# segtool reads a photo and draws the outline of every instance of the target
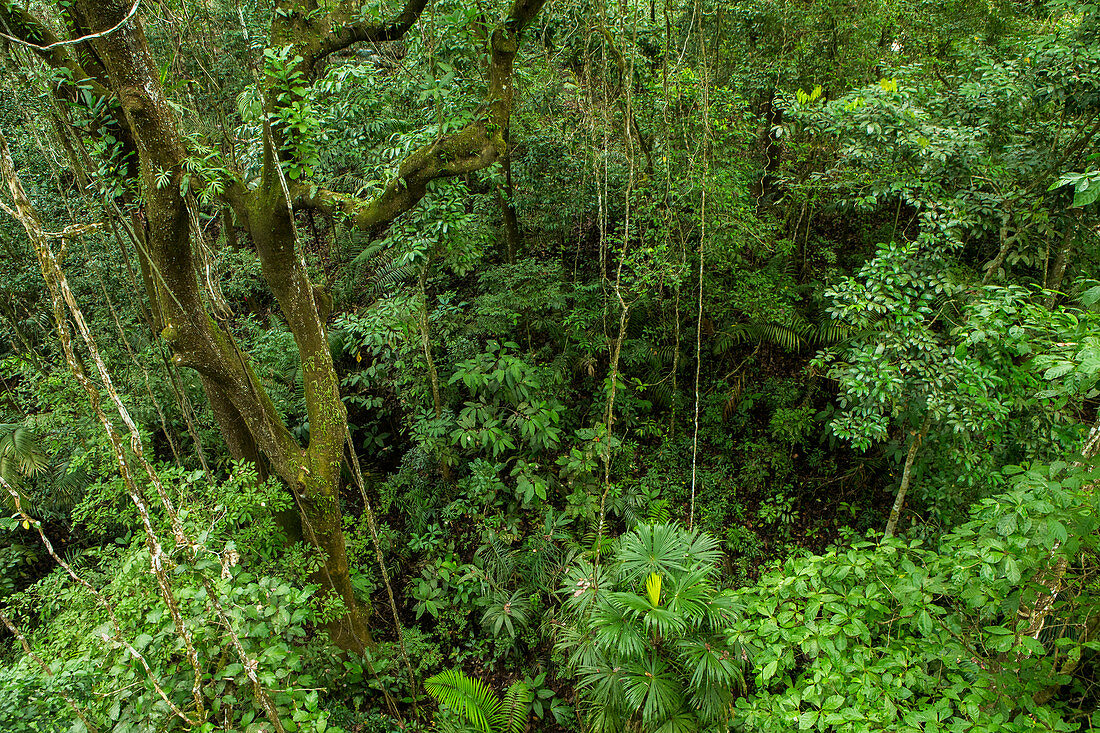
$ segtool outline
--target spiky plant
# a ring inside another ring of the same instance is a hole
[[[508,638],[513,639],[527,627],[530,621],[531,604],[528,592],[522,589],[518,589],[511,592],[501,591],[492,595],[482,617],[482,623],[492,632],[495,637],[499,637],[504,633]]]
[[[571,517],[548,506],[545,512],[541,526],[527,535],[520,551],[515,553],[516,573],[531,593],[545,594],[548,598],[556,589],[567,564],[568,554],[566,547],[573,539],[567,528],[571,521]]]
[[[42,440],[35,428],[36,418],[28,418],[27,422],[0,424],[0,476],[18,493],[24,510],[33,515],[40,516],[45,512],[66,511],[74,505],[91,478],[81,466],[73,467],[69,461],[50,460],[42,445]],[[14,500],[6,490],[0,489],[0,502],[10,510],[14,511]]]
[[[23,492],[24,479],[37,476],[45,472],[49,465],[48,459],[40,444],[39,438],[32,428],[22,424],[0,424],[0,475],[8,485],[20,493],[20,498],[26,510],[29,500]],[[14,510],[14,498],[5,490],[0,490],[0,498],[8,509]]]
[[[642,524],[620,538],[612,564],[604,569],[581,560],[566,575],[562,590],[567,622],[557,639],[557,648],[567,654],[568,666],[577,674],[579,693],[587,708],[589,724],[598,731],[682,731],[720,728],[728,722],[736,694],[744,688],[743,655],[729,643],[723,630],[734,620],[731,595],[716,588],[718,542],[707,535],[672,523]]]
[[[487,684],[455,669],[441,672],[425,680],[424,685],[427,692],[441,705],[462,715],[470,730],[475,730],[481,733],[522,733],[526,727],[531,694],[526,684],[522,681],[514,683],[509,687],[503,699],[499,698]],[[443,718],[438,721],[444,729],[463,730],[463,726]]]

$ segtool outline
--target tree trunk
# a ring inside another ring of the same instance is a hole
[[[990,262],[985,265],[985,274],[983,277],[982,285],[988,285],[996,273],[998,273],[1003,266],[1012,245],[1018,237],[1019,233],[1008,235],[1008,217],[1006,214],[999,229],[999,247],[997,255]]]
[[[902,478],[884,533],[884,540],[892,537],[896,528],[908,489],[910,484],[912,467],[919,447],[929,429],[931,420],[931,414],[927,413],[919,432],[911,433],[911,439],[904,467]]]
[[[1068,224],[1061,243],[1057,251],[1054,262],[1047,274],[1044,288],[1052,293],[1046,300],[1046,305],[1048,309],[1053,307],[1057,299],[1057,292],[1061,286],[1070,260],[1079,218]]]
[[[143,217],[134,218],[142,276],[158,330],[171,347],[174,364],[196,369],[232,455],[243,460],[265,459],[264,465],[286,482],[297,502],[304,536],[326,554],[318,580],[343,600],[347,614],[330,628],[335,642],[359,653],[372,642],[351,586],[339,507],[340,471],[348,422],[325,332],[331,302],[324,290],[310,282],[295,230],[292,205],[345,211],[358,228],[374,232],[419,202],[433,179],[470,173],[492,164],[508,152],[505,138],[513,95],[513,66],[523,30],[540,11],[546,0],[515,0],[506,20],[491,33],[488,99],[470,124],[411,153],[382,193],[368,202],[301,183],[292,191],[284,179],[271,129],[265,129],[263,171],[256,189],[228,175],[221,203],[231,206],[238,225],[250,234],[267,280],[298,346],[310,429],[309,445],[304,449],[293,437],[227,328],[212,316],[207,304],[220,302],[212,286],[196,276],[199,257],[187,191],[181,189],[185,154],[174,113],[166,97],[138,15],[130,15],[130,0],[77,0],[65,16],[74,36],[95,35],[74,45],[60,43],[47,25],[20,8],[0,8],[4,28],[38,47],[36,53],[48,66],[64,70],[69,82],[58,85],[59,94],[91,95],[110,103],[106,128],[126,146],[130,175],[141,180]],[[425,9],[426,0],[407,0],[400,14],[378,23],[358,18],[341,5],[319,8],[309,0],[278,0],[269,36],[274,46],[292,45],[306,77],[328,55],[359,41],[379,42],[400,39]],[[280,102],[269,87],[263,90],[270,106]]]
[[[164,324],[162,335],[170,343],[176,364],[196,368],[228,445],[236,458],[253,459],[261,451],[274,472],[288,484],[298,503],[305,537],[326,554],[318,580],[343,600],[347,614],[329,629],[336,644],[361,654],[371,640],[351,586],[338,501],[339,480],[346,416],[312,285],[305,276],[305,265],[295,247],[292,224],[285,196],[275,194],[272,174],[244,203],[264,272],[299,346],[311,432],[308,450],[298,445],[230,335],[209,316],[197,279],[190,221],[181,189],[183,150],[177,133],[177,121],[167,103],[139,21],[136,17],[112,33],[92,41],[118,96],[137,149],[145,197],[146,243],[152,287],[149,294]],[[82,11],[93,30],[113,28],[127,14],[130,4],[116,0],[82,0]],[[158,185],[158,177],[168,174],[168,185]]]
[[[498,187],[496,193],[502,216],[505,246],[505,263],[514,265],[518,253],[520,238],[517,218],[510,198],[511,194],[506,194]]]

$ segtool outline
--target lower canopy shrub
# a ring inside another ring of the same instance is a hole
[[[1100,500],[1093,487],[1099,475],[1087,467],[1058,464],[1015,470],[1010,491],[977,504],[968,520],[930,549],[919,542],[890,539],[878,544],[864,542],[818,555],[793,558],[755,585],[736,592],[731,600],[730,643],[744,647],[751,661],[751,692],[736,701],[735,722],[739,729],[764,733],[799,729],[851,733],[862,731],[1076,731],[1085,722],[1073,708],[1049,704],[1081,662],[1099,647],[1092,634],[1100,604],[1095,582]]]

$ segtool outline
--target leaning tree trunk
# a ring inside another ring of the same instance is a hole
[[[884,540],[892,537],[900,517],[900,512],[903,506],[910,483],[912,469],[919,447],[927,433],[931,422],[931,414],[927,413],[919,431],[911,433],[910,443],[905,462],[901,482],[892,507],[884,533]]]
[[[261,452],[272,470],[288,484],[297,501],[305,537],[326,555],[318,580],[342,599],[347,613],[328,629],[337,645],[361,654],[372,641],[351,585],[338,504],[339,473],[346,420],[330,353],[314,295],[295,245],[286,197],[272,195],[273,185],[264,186],[248,200],[249,225],[267,278],[299,346],[312,436],[307,450],[302,448],[290,433],[231,335],[210,316],[196,273],[196,255],[191,224],[181,184],[184,151],[178,135],[177,122],[165,96],[141,26],[136,17],[111,33],[91,41],[104,65],[110,86],[117,94],[138,153],[146,223],[146,242],[153,280],[150,295],[165,327],[161,334],[170,343],[175,363],[197,370],[220,426],[237,457],[252,457]],[[82,0],[79,7],[93,31],[113,28],[126,16],[130,3],[117,0]],[[168,175],[167,185],[157,177]]]
[[[371,638],[350,583],[339,505],[340,471],[348,423],[325,330],[331,303],[323,290],[310,282],[294,229],[294,206],[346,213],[351,226],[373,233],[419,202],[435,178],[463,175],[490,166],[504,155],[513,94],[513,66],[522,33],[546,0],[515,0],[507,19],[489,36],[490,65],[486,103],[467,127],[436,140],[411,154],[381,194],[369,201],[329,191],[315,184],[289,186],[280,169],[277,132],[265,131],[263,171],[257,188],[230,178],[223,197],[255,244],[264,274],[299,348],[310,431],[308,447],[299,446],[227,329],[216,320],[218,299],[212,288],[205,294],[196,273],[201,247],[183,181],[184,148],[138,15],[130,16],[129,0],[77,0],[71,14],[81,31],[94,34],[78,44],[92,71],[86,70],[67,46],[56,45],[46,25],[24,12],[0,7],[0,15],[12,28],[40,46],[38,56],[101,99],[117,98],[121,112],[116,119],[127,147],[135,152],[144,197],[143,274],[151,303],[177,365],[195,368],[232,453],[239,458],[264,459],[268,468],[285,481],[295,497],[304,536],[326,555],[319,580],[342,599],[348,613],[329,628],[336,644],[361,653]],[[270,34],[273,43],[293,46],[306,76],[329,55],[360,41],[380,42],[401,39],[424,10],[428,0],[407,0],[399,15],[380,23],[367,22],[341,5],[320,8],[310,0],[278,0]],[[279,95],[266,88],[269,107],[277,107]]]

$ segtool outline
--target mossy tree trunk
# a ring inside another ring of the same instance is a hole
[[[136,163],[132,173],[140,182],[145,250],[142,271],[152,308],[177,364],[196,369],[232,455],[264,464],[292,490],[299,511],[303,536],[326,554],[319,580],[343,600],[348,613],[328,629],[340,647],[360,653],[371,643],[366,618],[352,591],[339,506],[340,469],[349,428],[325,328],[331,306],[326,292],[309,280],[304,256],[295,238],[294,207],[346,212],[353,226],[376,232],[420,201],[431,179],[468,173],[495,163],[506,151],[505,137],[512,104],[512,70],[522,31],[539,12],[546,0],[516,0],[506,20],[491,34],[487,100],[471,124],[412,153],[400,168],[398,176],[375,200],[361,200],[329,191],[314,184],[290,187],[280,173],[276,135],[266,135],[263,171],[257,186],[248,186],[239,178],[228,182],[223,198],[256,248],[266,280],[299,347],[310,433],[307,447],[294,438],[228,330],[222,326],[197,273],[201,233],[193,231],[187,191],[181,190],[186,153],[138,14],[125,21],[133,3],[128,0],[77,0],[68,17],[73,35],[100,34],[77,44],[38,49],[39,58],[104,99],[118,99],[118,113],[112,122]],[[329,54],[361,41],[379,42],[400,39],[423,13],[427,0],[408,0],[398,16],[375,25],[355,20],[339,8],[326,10],[311,0],[278,0],[270,34],[273,44],[292,47],[308,77]],[[39,47],[57,42],[46,24],[20,9],[0,8],[8,27]],[[279,95],[263,89],[271,113]]]

